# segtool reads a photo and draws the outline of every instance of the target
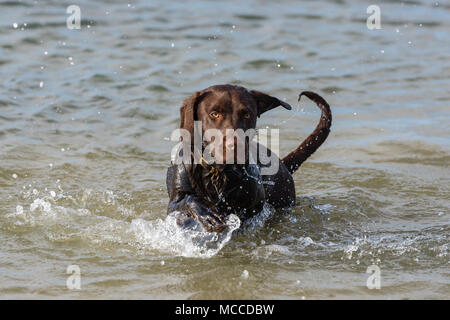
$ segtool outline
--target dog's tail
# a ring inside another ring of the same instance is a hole
[[[320,96],[314,92],[304,91],[299,96],[298,101],[300,101],[301,96],[304,95],[316,103],[322,112],[320,120],[314,131],[293,151],[281,160],[291,174],[295,172],[307,158],[317,150],[326,139],[330,131],[332,120],[332,115],[331,110],[327,102]]]

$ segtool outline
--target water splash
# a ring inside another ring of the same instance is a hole
[[[177,225],[175,212],[164,219],[146,220],[139,218],[129,220],[125,218],[136,216],[134,210],[120,203],[118,196],[111,191],[97,192],[86,190],[80,195],[74,197],[61,193],[57,199],[52,192],[42,192],[35,189],[22,195],[28,203],[17,204],[15,210],[6,215],[10,223],[10,227],[15,229],[23,227],[41,228],[48,240],[62,242],[74,240],[87,241],[101,247],[114,247],[129,250],[154,250],[186,257],[210,258],[217,254],[231,239],[234,231],[240,227],[242,221],[235,215],[229,215],[226,219],[226,229],[220,233],[213,233],[202,231],[199,227],[192,229],[182,229]]]
[[[224,231],[220,233],[200,231],[197,229],[183,229],[178,226],[176,222],[176,214],[172,214],[167,216],[165,220],[159,219],[155,221],[146,221],[142,219],[134,219],[131,223],[129,231],[135,235],[137,241],[141,247],[155,249],[161,251],[165,251],[186,257],[210,258],[217,254],[230,240],[234,231],[240,227],[241,221],[236,215],[231,214],[226,219],[226,227]]]
[[[259,213],[252,217],[246,220],[242,223],[242,227],[239,231],[240,233],[245,234],[253,234],[257,231],[262,229],[264,226],[266,221],[276,212],[274,208],[270,205],[267,203],[265,203],[262,210]]]

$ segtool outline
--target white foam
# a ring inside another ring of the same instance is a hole
[[[302,244],[305,248],[306,247],[310,245],[315,244],[315,242],[309,237],[298,237],[297,239],[298,243]]]
[[[349,245],[345,250],[344,248],[344,252],[346,256],[346,258],[350,260],[352,257],[353,253],[357,251],[360,248],[356,245]]]
[[[16,208],[16,214],[22,215],[23,213],[23,207],[21,205],[17,205]]]
[[[42,212],[46,213],[50,213],[51,211],[51,203],[46,201],[39,198],[37,199],[35,199],[33,203],[30,206],[30,212],[34,212],[36,209],[40,209]],[[36,193],[34,192],[35,188],[33,191],[34,195],[35,194],[38,192],[36,190]]]

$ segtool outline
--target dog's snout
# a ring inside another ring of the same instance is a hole
[[[236,142],[234,137],[230,137],[232,138],[226,138],[225,141],[225,146],[227,150],[234,150],[235,148],[235,146]]]

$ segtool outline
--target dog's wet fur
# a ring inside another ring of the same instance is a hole
[[[280,163],[278,171],[272,175],[261,175],[260,170],[265,165],[256,158],[256,163],[246,162],[242,164],[210,164],[206,165],[191,163],[172,164],[168,169],[166,181],[169,197],[168,213],[177,212],[177,223],[183,227],[195,226],[198,221],[203,230],[210,232],[221,232],[225,227],[225,217],[232,213],[236,214],[242,219],[246,219],[261,211],[265,202],[276,208],[288,207],[295,204],[295,187],[292,175],[309,156],[316,151],[326,139],[330,131],[332,120],[331,110],[327,102],[316,93],[304,91],[298,97],[305,96],[314,101],[322,112],[320,120],[314,131],[294,150],[281,160],[262,145],[257,146]],[[270,95],[239,86],[226,84],[212,86],[196,92],[184,101],[180,111],[181,122],[180,128],[189,131],[194,137],[194,121],[202,121],[202,130],[217,129],[225,135],[227,129],[241,129],[245,131],[256,127],[257,118],[263,113],[280,106],[290,110],[290,105]],[[236,140],[225,139],[218,142],[223,150],[223,159],[236,157],[235,150]],[[177,156],[182,156],[182,149]],[[247,148],[245,157],[248,158]]]

